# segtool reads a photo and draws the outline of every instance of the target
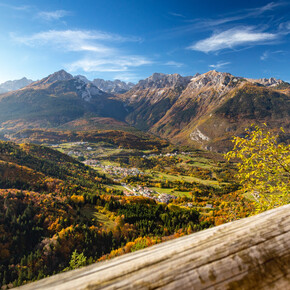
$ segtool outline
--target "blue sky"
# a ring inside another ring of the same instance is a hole
[[[12,79],[18,79],[24,76],[36,80],[63,68],[74,75],[81,74],[90,78],[118,79],[136,82],[156,72],[169,73],[178,73],[182,75],[193,75],[197,72],[203,73],[213,69],[232,73],[234,75],[255,78],[274,77],[290,81],[290,1],[251,1],[181,0],[177,1],[169,0],[84,0],[16,1],[0,0],[0,83]]]

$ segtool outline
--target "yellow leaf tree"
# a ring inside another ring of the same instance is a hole
[[[272,133],[260,128],[257,126],[246,129],[246,137],[234,137],[233,141],[234,147],[232,151],[228,152],[225,156],[227,160],[238,160],[238,172],[236,176],[243,187],[243,191],[252,194],[255,201],[256,209],[257,212],[261,212],[290,202],[290,187],[289,183],[290,175],[290,168],[289,164],[290,158],[290,146],[277,142],[278,135]],[[280,129],[284,132],[282,128]]]

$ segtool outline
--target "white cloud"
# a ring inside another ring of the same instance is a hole
[[[260,59],[263,61],[269,58],[269,53],[270,52],[266,51],[261,55]]]
[[[231,64],[231,62],[227,62],[219,61],[218,63],[210,65],[208,66],[214,69],[219,69],[224,67],[230,64]]]
[[[279,28],[279,32],[282,34],[286,35],[290,33],[290,21],[285,22],[281,23],[280,22]]]
[[[22,36],[10,35],[16,41],[24,44],[30,46],[48,45],[60,47],[63,49],[70,51],[98,51],[103,52],[111,49],[100,43],[100,41],[120,42],[129,41],[139,41],[140,39],[132,37],[128,38],[113,34],[106,33],[106,32],[91,30],[51,30],[47,31],[36,33],[30,36]]]
[[[30,46],[50,45],[60,47],[66,50],[71,51],[93,51],[100,50],[100,47],[104,47],[98,43],[93,41],[118,40],[118,36],[114,36],[103,32],[87,30],[48,30],[50,31],[41,32],[34,34],[30,36],[16,36],[12,35],[12,38],[16,41],[24,44]]]
[[[0,6],[3,7],[14,10],[22,11],[26,11],[30,10],[31,6],[25,5],[18,5],[20,6],[13,5],[2,3],[0,3]]]
[[[136,67],[148,64],[153,62],[142,56],[129,55],[115,47],[115,44],[128,41],[140,41],[140,39],[135,37],[125,37],[100,31],[90,30],[51,30],[49,31],[41,32],[28,36],[18,36],[12,35],[13,39],[18,42],[32,47],[47,46],[62,52],[77,52],[81,53],[80,59],[66,65],[67,69],[72,72],[80,70],[87,72],[99,71],[104,72],[119,72],[126,71],[131,67]]]
[[[184,64],[179,62],[173,61],[169,61],[164,64],[165,65],[178,67],[182,67]]]
[[[169,12],[169,14],[176,17],[184,18],[186,17],[182,14],[173,12]]]
[[[199,20],[197,24],[201,27],[207,28],[220,25],[245,19],[258,17],[267,12],[267,11],[271,11],[278,7],[287,5],[288,4],[282,2],[278,3],[271,2],[263,6],[251,9],[246,9],[235,12],[232,16],[216,19]]]
[[[281,6],[287,5],[285,4],[287,3],[279,2],[271,2],[261,7],[252,9],[254,15],[258,15],[264,13],[264,12],[274,10],[274,8]]]
[[[132,56],[128,55],[126,56],[114,56],[102,58],[87,57],[83,59],[77,61],[71,64],[67,65],[67,69],[72,72],[80,70],[80,69],[86,72],[91,72],[95,71],[104,72],[122,72],[127,71],[131,67],[137,67],[153,63],[151,61],[141,56]]]
[[[233,48],[237,46],[248,44],[258,44],[264,42],[270,41],[275,39],[279,36],[271,33],[262,32],[258,32],[254,31],[252,27],[239,27],[237,28],[233,28],[222,32],[216,33],[206,39],[199,41],[193,45],[188,48],[190,49],[205,52],[209,52],[216,51],[229,48]]]
[[[272,58],[278,55],[279,55],[279,57],[283,56],[281,57],[288,55],[286,54],[290,54],[286,51],[282,50],[270,51],[268,50],[264,52],[260,57],[261,60],[263,61],[269,58]]]
[[[42,11],[37,14],[37,17],[47,21],[53,21],[58,20],[66,16],[72,14],[68,11],[64,10],[57,10],[55,11]]]

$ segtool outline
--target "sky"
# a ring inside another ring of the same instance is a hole
[[[253,78],[275,77],[290,82],[290,1],[256,1],[177,0],[56,0],[42,1],[0,0],[0,82],[26,77],[35,80],[40,79],[56,71],[63,69],[74,75],[82,74],[89,79],[100,78],[111,80],[118,79],[135,82],[145,78],[156,72],[172,74],[178,73],[184,76],[193,75],[198,72],[203,73],[213,69],[239,76]]]

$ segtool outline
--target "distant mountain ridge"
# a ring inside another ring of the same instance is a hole
[[[109,81],[111,80],[95,79],[91,82],[100,89],[108,93],[119,94],[125,93],[126,92],[133,88],[135,84],[131,82],[129,82],[127,83],[119,80]]]
[[[10,92],[0,95],[0,131],[15,130],[30,128],[54,128],[86,116],[88,117],[105,117],[112,118],[123,121],[127,113],[121,101],[114,99],[113,95],[103,92],[91,83],[87,83],[78,78],[75,78],[66,72],[61,70],[29,85],[19,90]]]
[[[97,87],[101,90],[108,93],[119,94],[125,93],[131,89],[135,84],[131,82],[125,82],[117,79],[113,81],[97,78],[92,81],[88,80],[85,76],[79,75],[74,76],[68,73],[64,70],[61,70],[48,76],[39,81],[35,81],[28,79],[24,76],[22,79],[10,81],[10,80],[0,84],[0,94],[20,89],[25,87],[31,84],[34,84],[31,86],[39,86],[40,82],[44,85],[54,82],[58,80],[69,80],[74,78],[82,81],[86,83],[91,83]]]
[[[32,83],[34,81],[29,79],[28,79],[25,77],[22,78],[22,79],[10,81],[7,81],[1,84],[0,85],[0,94],[3,93],[4,93],[17,90],[22,88]]]
[[[114,82],[99,80],[98,85],[112,85],[107,91],[115,91],[109,93],[102,90],[83,76],[74,76],[62,70],[29,85],[19,90],[2,94],[0,98],[0,132],[16,132],[22,129],[43,128],[63,128],[83,130],[90,130],[94,128],[110,128],[111,125],[119,129],[123,127],[126,131],[132,126],[140,130],[147,131],[169,140],[174,143],[192,145],[206,149],[223,152],[232,146],[230,141],[233,135],[243,134],[244,128],[253,123],[260,124],[267,123],[270,130],[275,130],[283,126],[286,132],[286,138],[290,137],[290,108],[289,104],[290,84],[274,78],[257,80],[234,76],[228,73],[218,72],[214,70],[207,73],[184,77],[178,74],[169,74],[155,73],[146,79],[141,80],[128,91],[122,94],[114,87],[119,81]]]

